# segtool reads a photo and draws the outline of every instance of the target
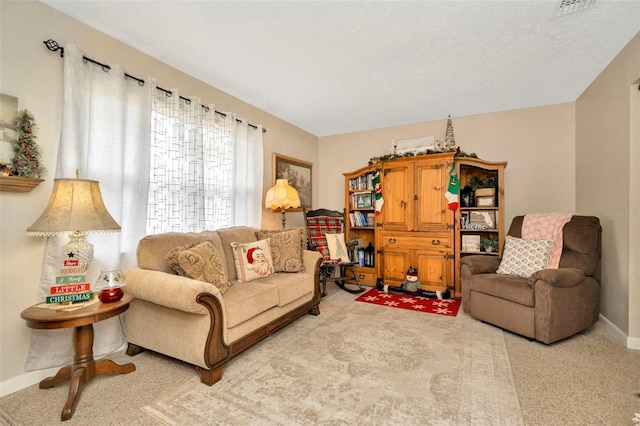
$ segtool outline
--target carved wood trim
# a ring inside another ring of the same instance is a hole
[[[318,308],[320,301],[322,297],[322,292],[321,283],[319,278],[320,274],[320,266],[322,262],[322,258],[318,258],[315,265],[314,270],[314,285],[313,306],[314,309]],[[319,309],[318,312],[319,314]],[[318,314],[313,314],[316,315]]]
[[[209,311],[210,323],[210,327],[205,348],[204,358],[206,363],[209,368],[214,368],[222,362],[226,362],[230,356],[229,347],[224,343],[223,328],[223,318],[222,307],[219,300],[213,295],[206,293],[201,293],[196,297],[196,301],[203,306]]]

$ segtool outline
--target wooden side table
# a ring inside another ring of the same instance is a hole
[[[96,376],[103,375],[126,374],[135,371],[135,365],[131,363],[119,365],[112,361],[106,359],[95,361],[93,357],[93,342],[94,338],[93,323],[113,317],[122,313],[127,310],[133,297],[126,294],[121,300],[113,303],[98,303],[73,311],[63,311],[33,306],[26,309],[21,313],[21,317],[26,320],[28,327],[35,329],[54,329],[74,327],[73,336],[74,358],[73,364],[61,368],[54,376],[42,380],[39,385],[39,389],[47,389],[70,380],[70,387],[68,397],[61,414],[61,421],[69,420],[73,415],[82,387]]]

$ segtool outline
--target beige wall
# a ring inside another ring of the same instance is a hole
[[[603,229],[603,297],[601,307],[602,314],[633,340],[633,347],[640,349],[640,274],[638,270],[640,217],[638,177],[640,173],[639,135],[638,82],[640,78],[640,32],[628,44],[576,101],[576,204],[579,209],[601,218]]]
[[[464,152],[475,152],[481,159],[509,162],[505,171],[505,223],[509,224],[514,216],[537,211],[574,211],[575,190],[574,131],[574,103],[564,103],[555,105],[464,117],[452,118],[456,143]],[[422,136],[433,136],[437,139],[444,139],[446,119],[437,121],[320,138],[320,174],[322,181],[320,188],[320,207],[341,208],[344,202],[344,183],[341,173],[355,170],[368,164],[370,158],[388,153],[392,145],[392,140]]]
[[[161,87],[179,88],[182,94],[199,96],[204,103],[214,103],[219,111],[232,111],[256,124],[261,124],[269,130],[264,136],[265,157],[264,170],[264,194],[271,184],[271,153],[276,152],[318,164],[317,137],[301,130],[281,120],[199,81],[173,68],[135,50],[40,3],[29,1],[12,2],[3,0],[0,4],[1,25],[0,66],[0,92],[18,97],[20,108],[27,108],[33,113],[39,126],[38,142],[42,150],[44,163],[50,172],[45,181],[30,193],[0,193],[0,267],[0,391],[3,395],[23,386],[28,379],[33,383],[33,375],[25,375],[23,370],[28,348],[30,332],[19,315],[22,310],[36,302],[44,245],[44,239],[26,236],[25,229],[37,219],[47,203],[55,174],[61,120],[63,69],[63,62],[58,53],[48,52],[42,41],[52,38],[62,45],[73,43],[97,60],[121,65],[130,74],[141,77],[153,76]],[[280,225],[280,216],[265,210],[262,227],[277,229]],[[302,218],[291,216],[287,223],[302,225]],[[313,178],[316,183],[318,178],[316,166]]]

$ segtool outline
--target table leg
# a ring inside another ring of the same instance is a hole
[[[70,380],[70,387],[68,397],[62,411],[61,417],[62,421],[68,420],[72,417],[83,386],[96,376],[101,375],[126,374],[135,371],[135,365],[131,363],[119,365],[110,360],[100,360],[96,362],[93,357],[93,352],[92,350],[94,338],[93,325],[89,324],[74,328],[73,336],[74,358],[74,364],[61,368],[55,376],[42,380],[38,386],[42,389],[46,389]]]
[[[96,361],[95,368],[95,376],[103,375],[126,374],[135,371],[136,367],[133,363],[129,363],[120,365],[107,359]]]
[[[80,368],[75,370],[72,376],[70,386],[68,397],[61,414],[61,420],[64,421],[69,420],[73,415],[78,399],[78,397],[84,385],[87,381],[85,377],[85,368]]]
[[[41,389],[46,389],[68,381],[71,379],[71,366],[65,366],[58,371],[55,376],[44,379],[40,382],[39,387]]]

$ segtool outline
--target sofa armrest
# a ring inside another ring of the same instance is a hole
[[[317,251],[307,250],[303,250],[303,261],[305,268],[305,273],[313,273],[317,260],[321,258],[321,253]]]
[[[495,256],[483,255],[475,255],[471,256],[465,256],[460,259],[461,268],[461,272],[463,276],[475,275],[485,273],[495,273],[499,266],[501,261],[501,258]]]
[[[194,314],[208,314],[207,309],[197,302],[197,296],[202,293],[212,294],[223,303],[219,290],[212,284],[160,271],[143,269],[135,267],[124,271],[127,281],[125,291],[134,297],[166,307]]]
[[[546,269],[535,272],[529,277],[528,282],[532,287],[538,279],[553,287],[570,288],[584,281],[585,277],[584,271],[576,268],[560,268],[558,269]]]

